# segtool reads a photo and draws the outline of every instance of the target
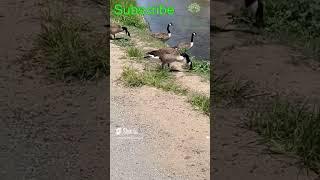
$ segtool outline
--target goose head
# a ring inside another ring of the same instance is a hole
[[[130,38],[130,34],[127,28],[126,27],[122,27],[122,31],[123,29]]]

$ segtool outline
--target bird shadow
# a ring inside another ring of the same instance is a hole
[[[174,69],[170,69],[169,72],[180,72],[180,70]]]
[[[117,37],[115,38],[111,38],[111,40],[121,40],[122,39],[127,41],[129,40],[123,37]]]

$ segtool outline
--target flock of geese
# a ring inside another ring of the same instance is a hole
[[[156,50],[148,52],[147,52],[145,57],[143,58],[151,58],[158,59],[162,62],[161,67],[164,68],[166,64],[170,69],[170,64],[174,62],[185,62],[189,66],[189,70],[192,70],[192,60],[191,62],[189,55],[185,52],[187,51],[193,47],[194,43],[194,37],[196,34],[194,31],[191,35],[191,41],[189,42],[182,42],[177,44],[176,46],[163,48]],[[167,26],[167,32],[157,32],[151,33],[151,36],[164,42],[165,42],[170,39],[172,35],[170,29],[170,27],[174,25],[170,22]],[[127,27],[124,27],[114,23],[113,22],[110,26],[110,35],[112,35],[114,39],[116,34],[121,32],[125,32],[130,38],[130,34]]]

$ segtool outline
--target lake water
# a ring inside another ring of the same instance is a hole
[[[191,33],[196,32],[197,34],[194,39],[194,46],[188,51],[194,56],[203,58],[209,60],[210,54],[210,0],[137,0],[138,6],[146,7],[150,7],[155,6],[162,4],[165,6],[171,6],[175,8],[175,14],[172,16],[166,15],[164,16],[146,15],[145,18],[150,25],[151,32],[167,32],[166,29],[168,23],[172,22],[174,26],[169,27],[173,36],[167,41],[167,45],[173,46],[181,42],[190,42],[191,38]],[[198,3],[201,8],[199,13],[193,14],[186,9],[192,3]]]

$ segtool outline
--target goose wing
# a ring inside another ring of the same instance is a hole
[[[168,47],[166,48],[162,48],[158,50],[160,54],[171,54],[176,55],[180,54],[177,48],[173,47]]]
[[[168,34],[166,33],[160,32],[156,32],[158,33],[152,33],[151,36],[155,38],[165,39],[169,38]]]
[[[179,43],[176,47],[178,47],[180,49],[184,49],[184,48],[188,49],[190,47],[190,43],[184,42]]]
[[[117,24],[113,23],[111,23],[110,27],[113,28],[121,28],[121,26]]]
[[[116,24],[111,24],[110,27],[110,32],[113,34],[118,33],[123,31],[121,26]]]
[[[160,57],[160,52],[158,50],[154,50],[154,51],[147,52],[146,54],[148,55],[152,55],[154,57]]]
[[[162,48],[157,50],[151,51],[145,54],[150,55],[154,57],[161,57],[166,54],[168,54],[175,55],[175,56],[180,54],[177,48],[172,48],[168,47],[166,48]]]

